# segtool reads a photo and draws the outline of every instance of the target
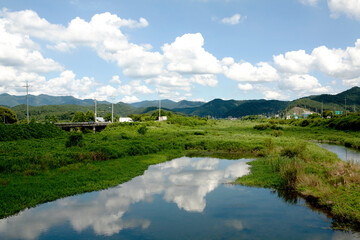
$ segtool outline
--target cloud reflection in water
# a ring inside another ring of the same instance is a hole
[[[122,230],[140,227],[144,229],[150,227],[151,221],[147,219],[123,219],[124,214],[130,209],[131,204],[143,201],[151,201],[154,195],[163,194],[163,198],[168,202],[174,202],[179,208],[189,212],[203,212],[206,206],[205,196],[213,190],[220,184],[228,182],[249,172],[249,167],[244,160],[236,161],[227,161],[210,158],[190,158],[184,157],[167,162],[152,166],[141,176],[136,177],[130,181],[111,189],[65,198],[30,209],[26,210],[15,216],[0,220],[0,238],[9,238],[34,239],[39,237],[41,233],[46,232],[52,227],[68,223],[79,233],[91,227],[96,234],[109,236],[118,233]]]

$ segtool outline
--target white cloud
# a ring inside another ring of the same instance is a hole
[[[360,20],[360,1],[358,0],[328,0],[328,5],[331,12],[331,16],[335,18],[339,17],[339,15],[343,13],[349,17],[352,18],[356,18],[354,19]]]
[[[89,97],[91,98],[95,98],[94,97],[98,100],[102,100],[101,101],[105,100],[110,101],[112,96],[115,96],[117,92],[117,89],[109,85],[107,85],[96,89],[95,94],[94,92],[93,97]]]
[[[44,58],[38,50],[38,46],[29,38],[29,36],[17,33],[12,33],[8,31],[9,25],[8,21],[4,18],[0,18],[0,65],[13,67],[17,69],[25,72],[44,73],[55,71],[60,71],[63,69],[61,65],[52,59],[48,58]]]
[[[316,6],[320,0],[299,0],[300,2],[301,3],[305,5]]]
[[[120,77],[118,75],[114,75],[109,82],[115,84],[120,85],[121,83]]]
[[[218,81],[215,75],[211,74],[197,74],[190,78],[191,81],[204,86],[208,86],[213,87],[217,86],[218,82]]]
[[[281,54],[276,56],[273,56],[274,62],[277,67],[280,71],[294,73],[307,73],[310,71],[314,61],[314,57],[310,55],[306,54],[307,53],[303,50],[300,50],[296,51],[286,52],[285,55]]]
[[[38,16],[36,12],[30,10],[15,12],[10,12],[3,10],[0,15],[6,18],[9,26],[9,31],[25,35],[33,36],[39,38],[50,41],[54,45],[48,44],[48,48],[55,49],[61,51],[68,51],[73,48],[83,45],[95,49],[99,56],[108,61],[114,61],[122,68],[125,75],[134,77],[153,76],[161,73],[163,65],[162,55],[157,52],[148,52],[149,45],[140,45],[129,43],[127,37],[121,32],[120,28],[126,27],[133,28],[146,27],[148,24],[147,19],[141,18],[137,21],[129,19],[122,19],[116,15],[108,12],[94,15],[89,22],[77,17],[71,21],[67,27],[50,23],[46,20]]]
[[[244,84],[240,84],[239,82],[238,87],[239,89],[245,91],[252,90],[253,88],[253,86],[252,85],[248,83]]]
[[[269,82],[276,81],[279,77],[276,69],[267,63],[263,62],[258,63],[257,66],[253,66],[251,63],[245,62],[241,62],[239,63],[235,63],[229,67],[225,67],[224,73],[226,77],[230,78],[230,79],[242,82]]]
[[[327,87],[322,86],[319,82],[318,79],[313,76],[306,74],[301,75],[297,74],[293,74],[284,78],[279,84],[280,89],[284,89],[289,90],[295,92],[300,96],[303,96],[309,94],[317,94],[328,93],[332,91],[331,87],[327,86]]]
[[[57,96],[73,96],[78,98],[82,98],[90,93],[91,91],[97,84],[93,78],[85,77],[80,79],[76,79],[76,75],[71,71],[67,70],[62,72],[59,77],[48,80],[43,85],[38,87],[39,95],[40,93],[47,94]]]
[[[234,14],[232,17],[224,18],[220,21],[225,24],[234,25],[238,24],[245,19],[247,18],[245,17],[243,17],[239,14]]]
[[[276,99],[277,100],[284,100],[288,99],[288,96],[286,96],[282,94],[278,91],[268,90],[267,90],[263,91],[263,92],[265,99],[272,100]]]
[[[131,103],[138,102],[141,100],[139,99],[135,96],[127,96],[123,97],[120,101],[126,103]]]
[[[359,78],[347,79],[342,80],[342,84],[346,86],[352,86],[350,87],[356,86],[360,86],[360,76]]]
[[[156,86],[160,89],[167,90],[165,91],[175,90],[190,91],[191,87],[190,80],[184,77],[180,74],[175,72],[164,72],[164,73],[154,78],[150,78],[144,81],[148,84],[151,84]]]
[[[140,81],[138,80],[134,80],[129,83],[130,84],[123,85],[118,87],[117,92],[123,95],[129,95],[140,94],[140,95],[153,93],[154,92],[150,89]]]
[[[162,48],[167,65],[167,70],[180,73],[195,74],[212,74],[221,73],[222,69],[220,64],[218,60],[210,53],[206,51],[203,47],[204,43],[204,39],[200,33],[194,34],[185,34],[181,37],[177,37],[173,43],[169,44],[165,44]]]

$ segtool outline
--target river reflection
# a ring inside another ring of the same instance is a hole
[[[332,144],[321,143],[317,143],[317,145],[330,151],[335,153],[341,160],[346,161],[351,161],[356,163],[360,163],[360,151],[358,151],[351,149],[347,148],[343,146]]]
[[[152,166],[141,176],[135,178],[128,182],[111,189],[65,198],[24,211],[15,216],[0,220],[0,239],[146,239],[284,239],[359,239],[358,233],[331,230],[331,220],[326,215],[308,208],[303,200],[278,193],[279,197],[272,190],[261,188],[253,188],[229,184],[222,184],[230,181],[249,172],[248,160],[222,160],[210,158],[190,158],[184,157],[164,163]]]
[[[141,176],[135,178],[128,182],[111,189],[62,199],[50,203],[44,204],[32,209],[26,210],[15,216],[0,220],[0,239],[35,239],[55,226],[59,226],[68,223],[78,233],[91,229],[98,235],[110,236],[126,229],[139,228],[147,229],[152,221],[146,218],[130,217],[124,218],[131,205],[140,202],[152,202],[154,197],[161,194],[166,202],[175,203],[178,208],[190,212],[203,212],[206,206],[205,196],[216,188],[219,184],[228,182],[249,172],[249,167],[244,160],[230,161],[208,158],[191,158],[183,157],[172,161],[152,166]],[[238,228],[242,225],[237,222],[228,222]]]

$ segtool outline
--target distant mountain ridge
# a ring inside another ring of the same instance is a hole
[[[299,107],[319,113],[323,110],[333,110],[345,111],[345,97],[346,99],[346,111],[351,112],[360,110],[360,87],[354,87],[343,92],[334,95],[326,94],[309,96],[290,101],[266,100],[262,99],[258,100],[229,100],[215,99],[208,102],[188,101],[184,100],[179,102],[175,102],[171,100],[161,100],[161,108],[172,111],[195,116],[204,117],[210,116],[218,118],[236,117],[237,118],[249,115],[272,115],[280,113],[285,113],[295,107]],[[85,109],[92,110],[94,107],[94,100],[90,99],[81,100],[70,96],[60,96],[60,97],[45,95],[34,96],[30,94],[29,101],[31,106],[30,111],[33,114],[38,113],[43,116],[47,114],[55,113],[59,115],[63,112],[70,114],[76,111],[84,111]],[[145,101],[129,104],[120,102],[114,105],[114,112],[122,116],[130,114],[139,114],[153,111],[159,107],[159,100],[152,101]],[[11,107],[20,117],[24,116],[26,109],[26,96],[14,96],[7,94],[0,94],[0,105],[5,105]],[[98,115],[111,111],[111,103],[104,101],[98,101]],[[68,107],[61,107],[66,104]]]
[[[72,96],[53,96],[42,94],[37,96],[33,95],[29,95],[29,105],[33,106],[56,105],[68,105],[70,104],[84,106],[89,106],[94,104],[94,100],[92,99],[83,99],[85,100],[78,99]],[[0,94],[0,104],[10,106],[8,107],[13,107],[18,105],[25,104],[27,103],[26,96],[27,95],[21,96],[10,95],[5,93],[6,94]],[[99,104],[109,104],[109,102],[105,101],[98,101]]]
[[[198,107],[206,103],[204,102],[194,101],[190,101],[184,100],[177,102],[167,99],[163,100],[161,100],[160,105],[161,103],[161,107],[169,109],[184,108]],[[146,100],[148,101],[143,101],[129,104],[134,107],[140,108],[159,107],[159,100],[154,100],[150,101]]]

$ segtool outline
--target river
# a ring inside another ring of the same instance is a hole
[[[230,160],[224,160],[212,158],[196,158],[182,157],[171,161],[151,166],[144,174],[116,187],[105,190],[78,195],[43,204],[31,209],[27,209],[16,215],[0,220],[0,239],[183,239],[334,239],[360,239],[358,233],[333,230],[331,226],[331,219],[321,212],[309,208],[303,200],[295,198],[289,201],[270,189],[246,187],[230,184],[234,179],[249,173],[248,159]]]

